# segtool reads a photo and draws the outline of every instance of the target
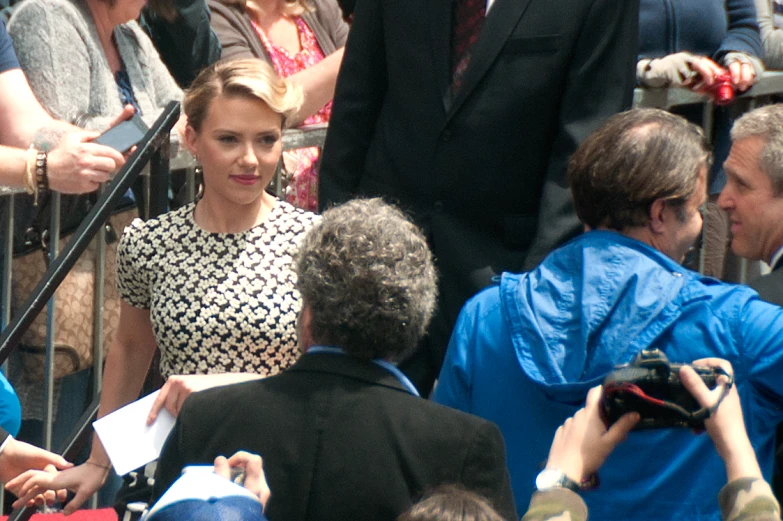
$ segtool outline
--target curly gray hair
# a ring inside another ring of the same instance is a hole
[[[422,232],[397,209],[378,199],[357,199],[324,212],[322,220],[307,233],[300,247],[296,264],[298,287],[304,304],[311,312],[310,332],[313,342],[321,345],[341,347],[347,354],[364,359],[381,358],[396,361],[409,350],[415,347],[424,334],[434,311],[437,294],[437,278],[431,253]]]

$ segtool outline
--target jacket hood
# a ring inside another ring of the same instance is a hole
[[[503,274],[500,291],[504,317],[508,324],[517,358],[522,369],[551,399],[566,403],[581,403],[588,389],[601,383],[605,375],[617,365],[631,362],[640,350],[654,345],[656,340],[680,315],[684,301],[697,296],[684,294],[685,281],[693,274],[660,252],[637,240],[610,231],[591,231],[571,241],[551,254],[533,271],[519,275]]]

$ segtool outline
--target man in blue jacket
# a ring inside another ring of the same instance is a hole
[[[748,288],[725,284],[682,268],[680,263],[700,232],[702,221],[699,210],[706,198],[706,175],[711,158],[700,130],[679,117],[653,109],[629,111],[613,117],[581,145],[569,162],[568,175],[576,210],[588,232],[551,253],[537,269],[521,275],[504,274],[497,285],[478,294],[463,309],[450,343],[434,399],[439,402],[486,418],[500,425],[507,445],[507,458],[517,505],[528,505],[539,463],[546,459],[549,442],[557,427],[581,405],[589,388],[598,384],[615,365],[629,363],[644,348],[660,348],[674,363],[709,357],[725,358],[733,365],[749,434],[767,479],[771,473],[775,427],[783,418],[783,310],[759,300],[757,294]],[[720,514],[715,498],[727,475],[709,439],[681,428],[635,432],[610,457],[601,471],[599,487],[583,494],[594,520],[719,520]]]

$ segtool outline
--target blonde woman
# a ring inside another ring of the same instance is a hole
[[[331,102],[348,32],[348,27],[335,0],[208,0],[212,15],[211,23],[222,44],[222,58],[253,57],[262,59],[273,65],[276,72],[300,85],[304,93],[304,103],[292,121],[292,125],[327,123],[331,114]],[[286,155],[286,169],[293,174],[285,196],[290,203],[314,211],[317,206],[317,179],[316,166],[319,156],[317,148],[297,150],[293,155]]]
[[[204,196],[197,202],[148,221],[137,220],[126,230],[119,245],[118,282],[122,299],[119,328],[107,358],[99,413],[101,417],[136,399],[156,349],[161,351],[160,371],[166,381],[150,414],[150,423],[163,406],[175,415],[190,392],[275,374],[293,363],[297,357],[295,321],[301,305],[291,264],[298,242],[317,217],[270,196],[264,189],[272,179],[281,154],[283,123],[301,106],[301,90],[276,75],[269,66],[256,58],[218,63],[201,72],[184,98],[184,111],[188,119],[184,143],[203,165]],[[99,440],[95,437],[88,462],[64,472],[65,487],[78,492],[64,510],[70,514],[103,484],[111,464]]]

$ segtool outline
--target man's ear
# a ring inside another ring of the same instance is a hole
[[[650,205],[649,212],[649,219],[648,226],[653,233],[660,234],[665,231],[666,217],[668,217],[666,210],[667,205],[665,199],[657,199]]]
[[[311,328],[312,322],[312,313],[310,307],[304,304],[297,319],[297,325],[298,345],[302,353],[304,353],[311,347],[315,345],[312,339],[312,332]]]

